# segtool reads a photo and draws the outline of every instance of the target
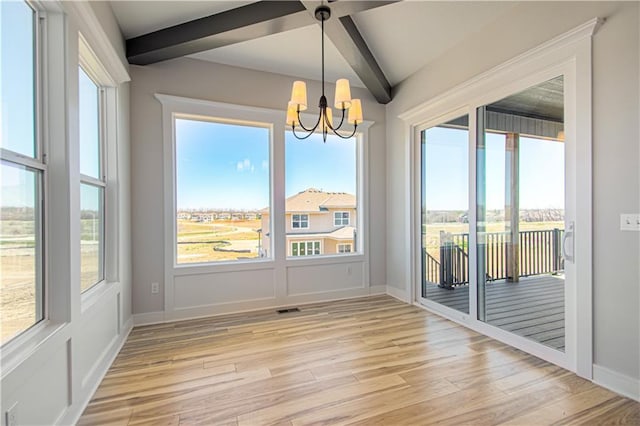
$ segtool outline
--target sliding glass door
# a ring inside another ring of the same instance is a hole
[[[565,351],[565,279],[562,246],[565,235],[565,154],[564,131],[564,85],[562,75],[477,109],[477,232],[478,320],[560,351]]]
[[[567,333],[567,289],[574,290],[575,284],[566,284],[565,263],[564,248],[573,253],[573,229],[565,214],[566,200],[575,195],[568,188],[565,176],[570,174],[566,166],[565,122],[564,77],[559,75],[498,100],[469,106],[475,116],[453,114],[435,125],[427,124],[417,132],[419,152],[419,199],[420,261],[418,298],[428,307],[521,348],[531,348],[537,354],[550,353],[549,359],[566,359],[564,354],[571,341]]]
[[[469,190],[468,148],[469,144],[468,115],[460,117],[422,131],[420,148],[421,158],[421,253],[422,271],[421,294],[423,298],[459,312],[469,313]]]

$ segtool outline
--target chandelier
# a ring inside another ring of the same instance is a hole
[[[329,131],[343,139],[348,139],[355,135],[358,124],[363,122],[361,99],[351,99],[349,82],[346,78],[337,80],[334,101],[334,107],[341,111],[340,122],[334,127],[332,109],[328,104],[325,94],[324,38],[324,22],[331,17],[331,9],[325,5],[320,5],[315,10],[315,18],[321,22],[322,70],[322,94],[319,101],[319,116],[314,126],[308,128],[302,123],[300,112],[307,109],[307,101],[306,82],[297,80],[293,83],[291,99],[287,106],[286,125],[291,126],[292,132],[296,138],[301,140],[306,139],[321,126],[324,143]],[[353,125],[353,131],[348,134],[341,134],[339,131],[345,122],[345,116],[348,123]],[[296,133],[296,125],[302,129],[301,134]]]

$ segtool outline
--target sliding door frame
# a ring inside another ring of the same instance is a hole
[[[470,80],[421,105],[402,114],[399,118],[405,121],[408,139],[409,170],[407,176],[409,191],[407,220],[410,236],[408,246],[411,284],[410,291],[411,301],[416,304],[491,337],[575,372],[580,376],[591,379],[593,366],[592,283],[592,134],[591,52],[592,37],[603,21],[595,18],[590,21]],[[477,247],[476,174],[477,108],[523,90],[560,75],[564,75],[565,121],[565,183],[568,190],[565,196],[565,221],[575,221],[574,263],[566,262],[567,276],[572,280],[565,283],[565,313],[566,345],[564,353],[478,320],[477,311]],[[421,221],[421,173],[420,148],[422,131],[464,114],[469,115],[469,246],[475,248],[469,251],[469,315],[422,298]]]

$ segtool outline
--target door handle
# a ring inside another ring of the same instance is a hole
[[[573,221],[568,223],[568,227],[565,231],[562,244],[562,253],[565,260],[574,263],[575,257],[574,259],[575,252],[574,223]],[[567,242],[570,241],[572,249],[572,254],[570,255],[567,250]]]

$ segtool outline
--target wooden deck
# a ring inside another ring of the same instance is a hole
[[[486,308],[488,323],[554,348],[563,351],[565,346],[564,311],[564,276],[543,275],[533,277],[521,278],[520,283],[509,283],[503,280],[487,283]],[[462,312],[468,313],[468,304],[469,290],[468,286],[457,287],[453,290],[447,290],[439,288],[435,285],[427,285],[427,298],[444,305]]]
[[[414,306],[402,303],[388,296],[366,298],[300,306],[300,312],[279,315],[269,310],[139,327],[135,327],[79,421],[79,425],[318,425],[504,425],[636,425],[640,424],[640,403],[617,395],[567,371]]]

